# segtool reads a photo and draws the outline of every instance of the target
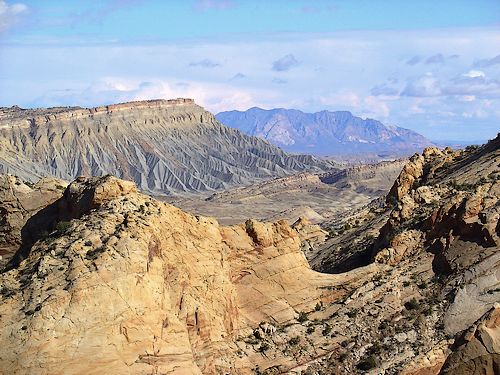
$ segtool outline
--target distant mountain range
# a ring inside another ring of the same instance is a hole
[[[433,144],[432,142],[423,136],[411,130],[394,126],[387,126],[376,120],[357,117],[347,111],[324,111],[313,113],[307,113],[293,109],[276,109],[266,110],[256,107],[243,111],[228,111],[217,114],[216,118],[225,125],[238,129],[249,135],[261,137],[289,152],[314,154],[319,155],[340,155],[373,154],[380,156],[411,154]]]

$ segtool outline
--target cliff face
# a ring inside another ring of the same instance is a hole
[[[36,372],[50,374],[132,373],[137,374],[164,373],[245,373],[256,365],[245,356],[238,357],[237,336],[252,334],[252,328],[264,321],[276,325],[292,319],[306,306],[316,304],[326,292],[321,287],[332,283],[337,277],[312,272],[301,252],[298,234],[285,222],[267,224],[251,221],[232,227],[220,227],[214,219],[191,216],[173,207],[139,194],[133,184],[110,177],[76,181],[68,187],[63,198],[54,204],[55,215],[49,219],[59,223],[70,214],[74,218],[69,225],[55,225],[56,229],[23,254],[26,259],[14,268],[0,275],[1,295],[0,313],[2,326],[0,336],[3,343],[0,356],[0,368],[12,374]]]
[[[16,107],[0,109],[0,173],[10,173],[33,182],[40,177],[53,176],[69,181],[81,175],[112,175],[134,181],[141,190],[156,194],[205,191],[221,189],[234,185],[248,184],[257,180],[307,170],[318,171],[330,168],[331,164],[306,156],[291,156],[262,140],[246,136],[236,130],[224,127],[209,113],[189,99],[177,99],[126,103],[87,109],[78,107],[25,110]]]
[[[493,374],[498,372],[500,350],[496,344],[500,333],[498,319],[500,252],[500,136],[485,145],[457,151],[428,148],[421,154],[414,155],[401,171],[384,203],[379,200],[330,224],[330,239],[308,256],[314,269],[333,273],[354,272],[364,266],[377,264],[388,268],[379,270],[371,280],[350,295],[350,310],[342,306],[339,310],[353,315],[357,330],[350,333],[357,339],[349,342],[350,351],[340,365],[332,356],[328,364],[315,367],[323,370],[329,367],[337,369],[327,373],[348,373],[358,366],[368,366],[376,373],[431,374]],[[351,328],[340,316],[332,319],[339,327],[338,332],[349,332]]]
[[[41,210],[61,197],[67,185],[64,181],[49,178],[38,181],[37,183],[29,186],[16,177],[7,175],[0,175],[0,256],[4,257],[0,261],[0,265],[16,251],[21,244],[22,240],[21,231],[28,219]]]
[[[483,146],[460,151],[429,149],[413,157],[400,174],[386,200],[345,217],[343,233],[330,231],[331,238],[318,248],[325,233],[302,218],[291,227],[284,221],[266,224],[253,220],[226,228],[213,219],[189,215],[176,208],[138,193],[135,185],[110,176],[101,178],[80,178],[68,186],[62,197],[30,217],[21,231],[22,245],[9,265],[0,275],[0,368],[10,374],[191,373],[200,374],[301,373],[346,374],[365,372],[372,374],[496,374],[500,365],[499,276],[500,262],[499,187],[500,137]],[[333,263],[312,261],[317,269],[344,273],[326,275],[311,270],[301,250],[309,247]],[[47,230],[34,236],[22,235],[43,224]]]

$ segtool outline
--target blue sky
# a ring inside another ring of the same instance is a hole
[[[385,123],[411,128],[433,139],[481,140],[493,137],[500,129],[500,0],[463,1],[459,0],[409,1],[394,0],[282,1],[201,0],[189,1],[132,0],[80,1],[32,0],[0,1],[0,106],[16,105],[27,107],[70,105],[92,106],[121,101],[151,98],[190,97],[213,112],[235,109],[243,110],[253,106],[297,108],[305,111],[332,110],[349,110],[359,116],[379,119]]]

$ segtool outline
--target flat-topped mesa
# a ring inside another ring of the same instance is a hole
[[[18,121],[27,121],[31,125],[40,125],[55,120],[60,120],[73,119],[85,117],[92,117],[97,114],[107,114],[136,109],[154,109],[169,108],[189,106],[196,106],[194,99],[188,98],[179,98],[175,99],[159,99],[136,101],[127,102],[89,108],[77,107],[55,107],[44,109],[39,108],[33,109],[25,109],[15,106],[8,108],[0,108],[0,127],[7,127],[10,125],[20,125]]]
[[[105,112],[109,113],[118,110],[123,110],[139,108],[148,108],[169,107],[186,105],[195,104],[194,99],[188,98],[179,98],[175,99],[157,99],[137,101],[128,102],[120,103],[104,106],[95,107],[88,109],[93,113]]]

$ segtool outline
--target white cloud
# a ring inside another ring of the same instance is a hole
[[[474,78],[477,77],[485,77],[485,73],[481,71],[475,70],[471,70],[468,72],[463,74],[464,77]]]
[[[4,0],[0,0],[0,32],[3,32],[15,24],[18,20],[20,16],[28,11],[28,7],[24,4],[20,3],[16,3],[9,5]]]
[[[233,39],[177,41],[137,44],[52,45],[2,46],[2,62],[0,66],[0,104],[28,106],[79,105],[90,106],[136,99],[185,96],[194,98],[198,103],[215,112],[234,109],[245,109],[255,106],[267,108],[281,107],[294,108],[310,112],[322,110],[348,110],[357,115],[367,116],[419,131],[432,138],[436,134],[449,134],[450,130],[464,133],[473,128],[475,133],[491,131],[492,124],[479,129],[475,122],[462,117],[462,112],[473,113],[486,99],[491,101],[491,107],[484,107],[484,123],[499,124],[500,83],[493,66],[488,70],[474,67],[474,61],[490,58],[498,53],[497,41],[500,36],[500,30],[486,28],[475,30],[438,31],[363,31],[322,34],[287,34],[239,36]],[[441,64],[425,64],[426,60],[435,55],[437,50],[446,60]],[[274,63],[291,56],[277,65],[281,71],[271,69]],[[406,64],[414,55],[419,62],[413,65]],[[37,56],[37,64],[32,63],[32,56]],[[461,123],[449,122],[460,117]]]
[[[400,95],[407,96],[421,97],[432,96],[437,96],[442,94],[441,90],[440,85],[437,79],[430,73],[426,73],[424,76],[418,77],[414,79],[410,79]]]

